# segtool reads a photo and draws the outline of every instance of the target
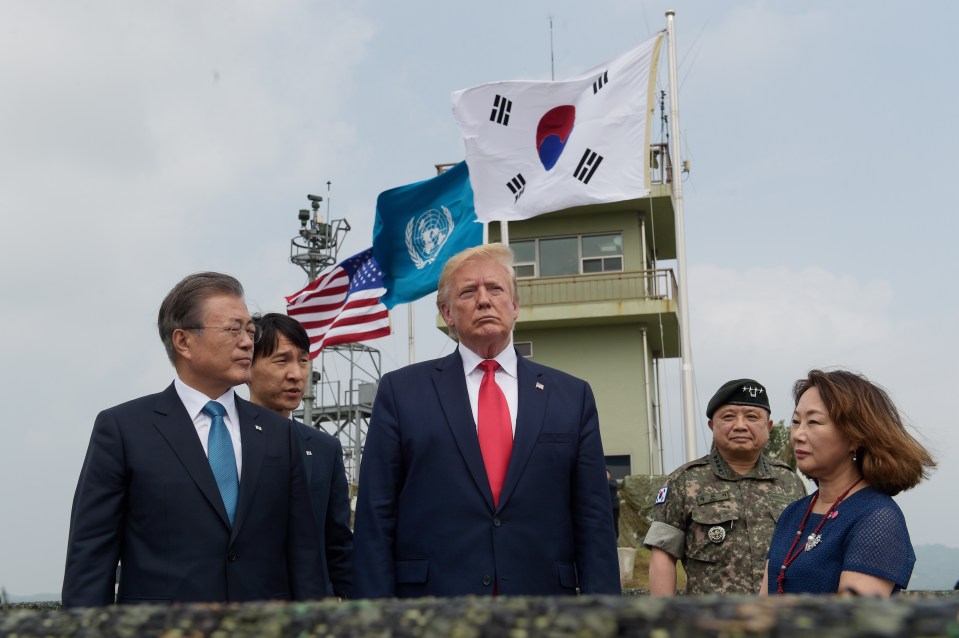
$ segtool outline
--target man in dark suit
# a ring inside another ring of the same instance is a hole
[[[457,351],[443,359],[412,365],[384,376],[378,389],[361,467],[355,529],[354,597],[494,595],[620,594],[618,562],[597,412],[591,389],[585,382],[518,356],[510,334],[519,312],[511,250],[500,244],[489,244],[465,250],[448,261],[440,278],[437,304],[451,332],[460,340]]]
[[[62,600],[67,607],[113,604],[118,560],[121,565],[116,602],[147,603],[320,598],[325,592],[315,568],[318,551],[300,445],[289,420],[236,397],[232,388],[249,380],[253,346],[259,335],[244,304],[242,285],[233,277],[217,273],[199,273],[186,277],[165,297],[158,314],[158,330],[177,375],[167,390],[104,410],[97,417],[75,495],[70,526]]]
[[[302,444],[314,516],[317,526],[320,554],[317,568],[330,596],[350,598],[352,586],[352,555],[353,535],[350,526],[349,489],[345,474],[341,444],[335,437],[295,420],[291,420]],[[250,386],[250,400],[289,419],[293,410],[300,406],[310,371],[310,339],[304,327],[293,318],[278,313],[269,313],[252,319],[262,334],[254,347]]]

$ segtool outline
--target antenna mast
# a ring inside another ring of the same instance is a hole
[[[362,452],[376,390],[381,374],[381,360],[379,351],[362,344],[351,343],[325,347],[316,358],[310,361],[308,381],[303,399],[303,409],[294,411],[293,415],[307,424],[335,437],[342,442],[345,469],[351,484],[357,484]],[[304,270],[311,282],[317,279],[323,271],[339,262],[338,252],[345,234],[352,229],[345,219],[325,221],[320,212],[322,201],[327,203],[327,220],[331,214],[330,182],[327,182],[327,197],[309,194],[310,209],[301,209],[298,216],[300,225],[299,233],[291,239],[290,261]],[[346,380],[338,363],[347,367]],[[314,371],[314,363],[319,365],[319,371]],[[331,376],[331,370],[337,373]]]
[[[337,263],[338,252],[342,237],[351,229],[349,224],[345,219],[333,220],[329,223],[325,222],[319,211],[324,198],[310,193],[307,197],[311,204],[311,209],[300,209],[298,215],[300,226],[299,234],[291,239],[291,248],[290,261],[304,270],[308,277],[308,282],[314,281],[324,269]],[[308,380],[304,396],[303,420],[307,425],[312,425],[313,408],[316,397],[315,386],[319,380],[318,376],[313,370],[313,362],[311,358]],[[327,203],[329,213],[330,199],[329,194],[331,182],[327,181],[328,190]]]
[[[551,75],[551,81],[555,81],[555,62],[554,57],[553,34],[553,17],[549,15],[550,46],[550,53]]]

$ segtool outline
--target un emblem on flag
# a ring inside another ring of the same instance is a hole
[[[405,235],[407,249],[412,260],[417,269],[421,269],[434,261],[454,229],[453,216],[447,207],[441,205],[440,210],[431,209],[412,217],[407,224]]]

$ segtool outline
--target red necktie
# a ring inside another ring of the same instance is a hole
[[[512,441],[512,430],[510,414],[505,396],[495,380],[495,372],[499,365],[495,360],[484,360],[477,366],[484,370],[484,375],[480,386],[478,402],[478,438],[495,505],[499,500],[511,455]]]

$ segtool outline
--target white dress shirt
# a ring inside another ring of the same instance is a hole
[[[511,339],[509,345],[494,358],[500,366],[495,373],[495,381],[504,394],[509,410],[513,434],[515,439],[516,420],[518,400],[517,356]],[[478,366],[484,359],[479,356],[460,343],[458,347],[463,363],[465,377],[474,423],[478,423],[478,402],[480,386],[485,372]]]
[[[211,399],[204,394],[187,385],[177,376],[173,382],[178,395],[193,422],[203,448],[204,452],[208,457],[208,440],[212,419],[201,410]],[[241,476],[242,459],[238,412],[236,406],[234,389],[230,389],[222,396],[213,400],[224,406],[226,412],[224,420],[232,440],[237,468],[237,476]]]

